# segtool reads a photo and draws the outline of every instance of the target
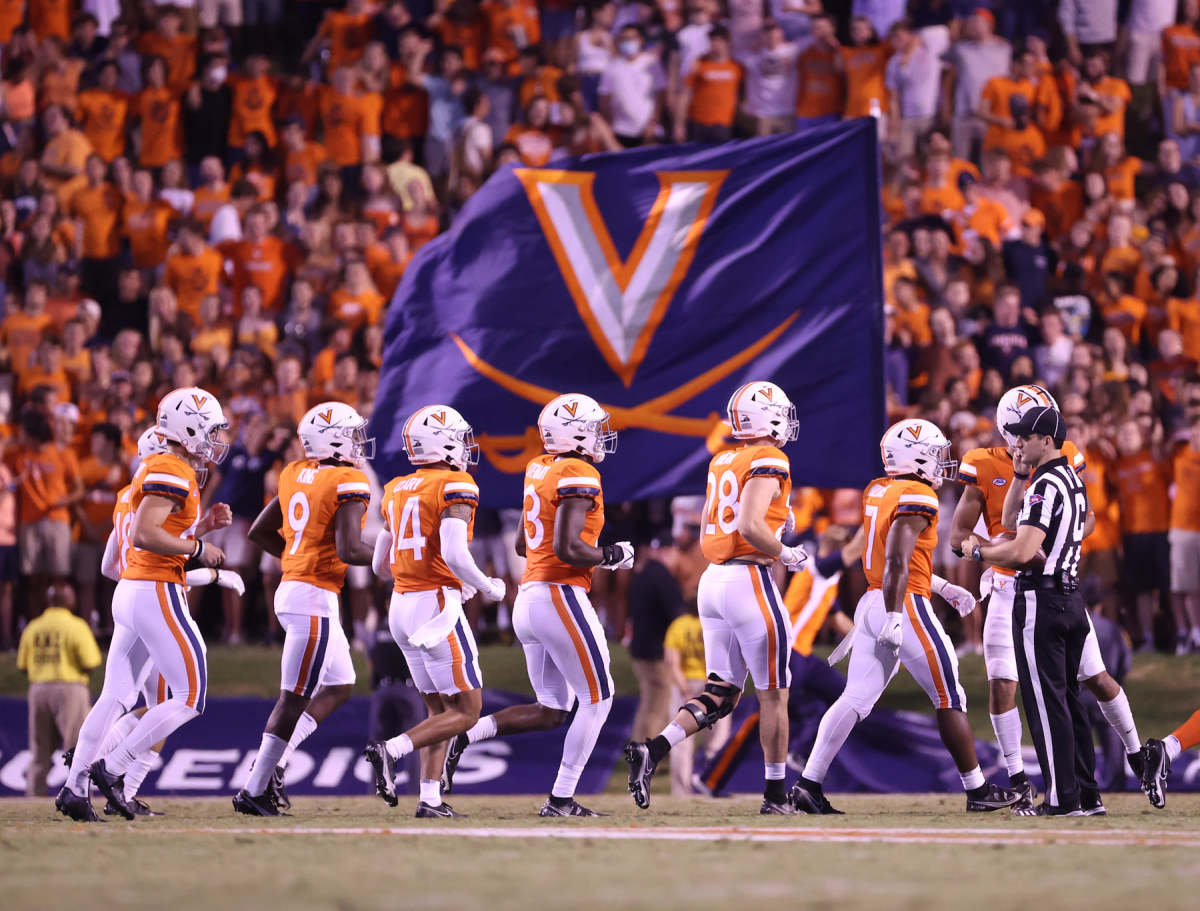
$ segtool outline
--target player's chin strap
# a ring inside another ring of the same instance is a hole
[[[460,592],[452,587],[442,587],[442,591],[445,603],[444,609],[431,619],[416,629],[409,637],[410,643],[419,648],[428,648],[446,639],[456,627],[460,619],[464,617]]]
[[[722,680],[714,674],[709,674],[704,691],[681,707],[692,715],[701,730],[711,727],[719,720],[732,713],[737,700],[738,688]]]

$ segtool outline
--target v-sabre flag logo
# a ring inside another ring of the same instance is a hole
[[[389,308],[381,382],[369,432],[382,442],[374,466],[384,479],[407,470],[401,444],[404,417],[435,401],[458,409],[472,425],[483,456],[478,472],[483,505],[516,506],[526,462],[543,450],[535,422],[543,405],[560,394],[578,392],[593,396],[610,412],[620,446],[603,464],[606,495],[615,500],[703,493],[710,454],[730,444],[724,410],[731,391],[751,380],[774,380],[796,402],[803,444],[788,447],[794,482],[822,487],[860,486],[879,472],[877,441],[883,432],[882,307],[878,154],[873,121],[859,120],[790,135],[712,146],[661,147],[566,160],[553,169],[508,168],[497,173],[468,202],[448,232],[424,247],[409,266]]]

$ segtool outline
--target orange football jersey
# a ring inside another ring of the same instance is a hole
[[[440,543],[441,516],[446,508],[460,504],[471,506],[472,514],[468,524],[468,541],[473,533],[474,508],[478,505],[479,491],[474,479],[464,471],[419,467],[415,473],[396,478],[385,487],[381,507],[383,519],[393,538],[393,545],[390,559],[395,591],[399,593],[434,590],[446,586],[460,590],[462,583],[453,573],[443,558]]]
[[[176,503],[177,508],[168,515],[162,526],[165,531],[184,539],[192,536],[199,517],[199,491],[194,470],[183,458],[171,453],[152,454],[141,464],[130,486],[129,508],[131,515],[136,513],[146,495],[163,496]],[[183,555],[161,555],[131,546],[121,579],[161,581],[184,584],[184,567],[188,558]]]
[[[984,499],[983,519],[989,538],[995,540],[998,535],[1011,534],[1013,530],[1004,527],[1001,520],[1004,502],[1009,485],[1013,480],[1013,469],[1012,458],[1005,446],[973,449],[964,455],[959,466],[959,479],[965,484],[978,487]],[[1063,454],[1081,478],[1086,465],[1083,455],[1072,442],[1066,441],[1061,449]],[[1001,575],[1014,576],[1017,570],[992,565],[994,572]]]
[[[286,544],[281,558],[284,581],[298,581],[339,593],[344,582],[347,566],[337,555],[335,536],[335,514],[342,503],[354,500],[370,502],[370,487],[365,473],[351,466],[322,464],[313,458],[290,463],[279,473],[278,496],[283,514],[282,535]]]
[[[127,567],[131,543],[130,539],[133,514],[131,503],[132,484],[126,486],[117,493],[112,515],[113,529],[115,540],[118,570],[122,575]]]
[[[937,530],[938,500],[934,488],[922,481],[893,478],[880,478],[870,483],[864,492],[863,521],[867,528],[867,546],[861,559],[869,589],[881,589],[886,555],[886,540],[895,518],[908,515],[923,516],[930,522],[919,536],[910,561],[908,591],[929,598],[932,572],[932,554],[938,542]]]
[[[592,582],[592,567],[572,566],[561,561],[554,552],[553,542],[556,513],[562,499],[581,497],[592,500],[593,504],[585,522],[581,539],[595,547],[604,524],[604,503],[599,472],[593,464],[581,458],[544,454],[533,459],[526,468],[523,501],[523,521],[526,549],[526,566],[521,583],[537,581],[579,586],[589,592]]]
[[[710,461],[701,539],[702,553],[710,563],[723,563],[736,558],[761,555],[737,530],[741,491],[752,477],[764,477],[778,479],[781,494],[769,504],[765,520],[777,538],[781,537],[787,514],[791,491],[790,464],[786,456],[775,446],[747,446],[719,453]]]

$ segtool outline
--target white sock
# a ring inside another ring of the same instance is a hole
[[[1024,772],[1021,741],[1022,741],[1022,727],[1019,710],[1015,707],[1009,711],[999,714],[992,714],[990,717],[1006,770],[1010,776]]]
[[[431,806],[440,806],[442,803],[439,780],[420,779],[420,801]]]
[[[100,755],[105,755],[117,747],[132,731],[139,721],[139,716],[133,712],[129,712],[119,718],[109,731],[100,747]]]
[[[389,756],[391,757],[393,761],[398,761],[405,756],[412,752],[414,748],[411,740],[407,734],[401,734],[386,741],[385,747]]]
[[[1122,687],[1116,696],[1107,702],[1099,701],[1098,705],[1103,715],[1106,720],[1123,741],[1127,755],[1140,752],[1141,744],[1127,696]]]
[[[661,736],[665,737],[672,748],[685,740],[688,735],[685,729],[677,723],[672,721],[661,731]]]
[[[984,785],[985,781],[983,773],[978,765],[966,773],[959,772],[964,791],[971,791]]]
[[[289,741],[279,762],[280,766],[286,768],[295,749],[316,730],[318,723],[308,712],[303,712],[297,721],[293,734]]]
[[[133,799],[137,794],[143,781],[157,759],[157,754],[152,751],[148,751],[137,758],[133,764],[126,770],[124,778],[124,795],[127,801]]]
[[[1163,742],[1165,750],[1168,760],[1173,761],[1182,753],[1182,747],[1180,742],[1176,736],[1172,735],[1168,735]]]
[[[276,767],[287,746],[287,742],[277,736],[267,733],[263,733],[260,747],[244,789],[252,796],[258,796],[264,794]]]
[[[188,706],[184,696],[170,698],[148,710],[141,718],[131,733],[119,747],[104,757],[107,769],[114,775],[123,774],[139,755],[149,750],[176,730],[200,715],[196,708]]]
[[[833,760],[860,719],[855,710],[844,697],[839,697],[827,711],[820,723],[815,743],[806,764],[803,776],[808,779],[819,783],[823,781]]]
[[[90,793],[90,783],[88,777],[89,766],[98,758],[106,756],[113,750],[101,750],[101,746],[106,740],[109,733],[124,711],[120,703],[113,697],[102,692],[80,728],[67,781],[68,788],[77,795],[86,795]]]
[[[472,744],[483,740],[490,739],[497,736],[498,730],[496,721],[493,715],[483,716],[467,733],[468,742]]]
[[[786,761],[777,763],[766,762],[764,764],[766,780],[781,780],[785,778]]]
[[[611,697],[598,703],[587,705],[580,703],[565,735],[562,759],[551,793],[553,797],[568,798],[573,796],[585,766],[592,753],[602,728],[611,708],[612,702]]]

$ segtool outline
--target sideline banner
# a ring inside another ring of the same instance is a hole
[[[728,433],[723,411],[733,389],[750,379],[774,380],[797,402],[803,446],[788,448],[795,483],[823,488],[860,487],[879,473],[878,441],[884,428],[882,272],[877,138],[874,120],[860,119],[794,134],[708,146],[669,146],[569,159],[554,169],[507,168],[494,175],[469,201],[450,229],[423,248],[408,268],[388,310],[382,371],[370,431],[379,443],[375,470],[384,479],[408,470],[401,448],[403,419],[422,405],[453,405],[472,423],[483,454],[478,474],[484,506],[513,506],[521,501],[521,476],[528,460],[542,451],[535,421],[543,404],[564,391],[589,393],[607,408],[621,433],[618,451],[605,462],[605,493],[614,501],[702,492],[707,463]]]

